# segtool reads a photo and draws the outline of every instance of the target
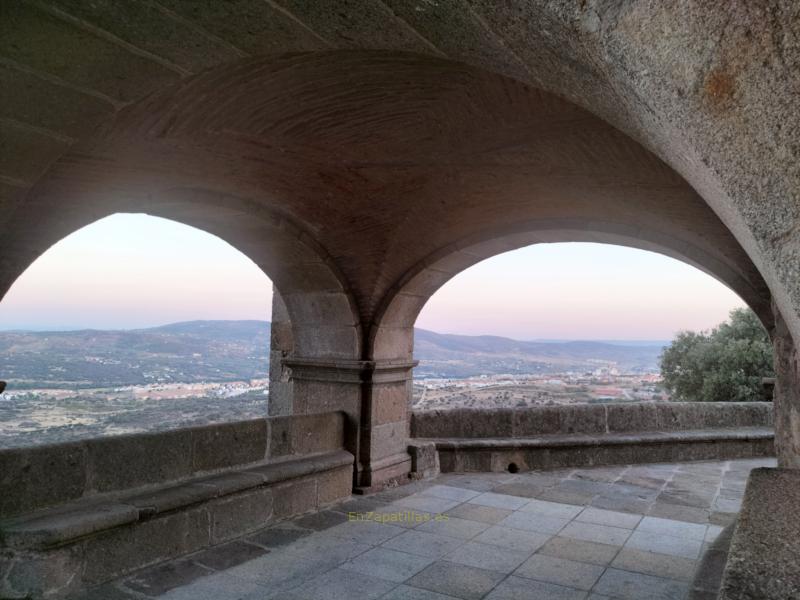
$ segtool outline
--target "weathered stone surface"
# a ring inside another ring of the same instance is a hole
[[[797,514],[800,503],[800,471],[789,469],[771,469],[759,468],[752,471],[746,488],[743,506],[733,535],[719,597],[723,600],[740,600],[756,598],[773,599],[782,599],[800,596],[800,572],[797,561],[800,554],[800,519]]]
[[[86,487],[86,455],[84,446],[78,443],[29,448],[9,449],[0,450],[0,518],[2,518],[79,498],[84,494]]]
[[[106,492],[138,487],[144,485],[183,479],[192,474],[192,431],[187,429],[147,434],[140,434],[94,439],[86,442],[88,457],[88,487],[98,492]]]
[[[333,451],[343,447],[345,440],[345,413],[331,413],[304,415],[295,415],[284,417],[276,417],[269,419],[270,432],[269,453],[270,458],[278,458],[293,455],[299,455]]]
[[[229,423],[193,430],[192,434],[193,450],[192,471],[206,471],[241,465],[266,459],[267,445],[267,422],[264,418],[236,423]]]
[[[286,484],[277,485],[272,489],[273,497],[274,516],[276,519],[285,518],[289,516],[304,513],[317,507],[317,482],[314,480],[299,480]]]
[[[273,515],[273,488],[258,488],[253,490],[240,493],[230,497],[216,500],[209,503],[207,508],[209,515],[211,530],[211,543],[217,543],[239,537],[246,533],[262,528],[269,523]]]

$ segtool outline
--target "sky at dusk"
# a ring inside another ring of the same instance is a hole
[[[421,313],[416,326],[445,333],[490,334],[522,339],[584,339],[669,340],[680,329],[707,329],[724,320],[730,310],[744,303],[724,285],[692,267],[655,253],[601,244],[571,243],[535,245],[491,258],[459,274],[435,294]],[[68,236],[48,250],[20,277],[0,304],[0,329],[138,328],[194,319],[270,319],[271,283],[265,274],[244,255],[217,237],[178,223],[148,216],[127,214],[105,218]]]

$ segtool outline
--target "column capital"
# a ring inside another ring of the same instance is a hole
[[[282,364],[290,370],[290,379],[297,380],[360,384],[366,382],[387,383],[395,381],[404,381],[411,378],[411,370],[417,365],[419,361],[397,360],[376,360],[378,361],[349,359],[288,357],[283,359]]]

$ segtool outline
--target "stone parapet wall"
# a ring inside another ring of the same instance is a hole
[[[679,431],[707,429],[753,427],[771,427],[773,422],[772,404],[767,402],[737,403],[617,403],[525,408],[469,409],[449,409],[412,412],[411,438],[518,438],[543,435],[625,433],[651,431]]]
[[[336,450],[345,447],[345,418],[341,412],[319,414],[268,418],[159,432],[116,436],[84,440],[79,442],[0,450],[0,519],[48,507],[104,494],[112,494],[130,489],[183,481],[204,473],[215,473],[253,463],[286,459],[290,457]]]

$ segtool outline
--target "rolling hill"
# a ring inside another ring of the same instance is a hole
[[[163,382],[218,382],[267,377],[270,323],[266,321],[188,321],[146,329],[126,330],[91,330],[42,332],[24,331],[0,331],[0,379],[13,381],[16,387],[108,387]],[[510,373],[542,373],[591,370],[604,365],[615,365],[620,371],[637,372],[657,370],[662,344],[649,345],[583,341],[554,342],[548,341],[521,341],[495,336],[472,336],[445,334],[419,329],[415,333],[415,356],[421,363],[414,373],[418,377],[459,377],[483,374]]]

